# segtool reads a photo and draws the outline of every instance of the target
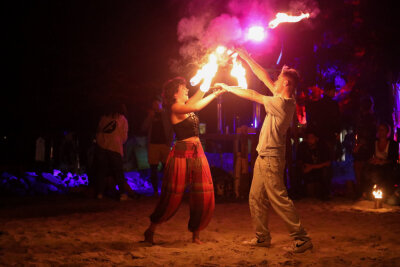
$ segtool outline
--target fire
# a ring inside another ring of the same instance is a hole
[[[247,88],[247,83],[245,75],[246,71],[239,60],[237,58],[238,54],[236,53],[232,54],[233,51],[223,46],[218,46],[213,53],[209,55],[207,64],[197,71],[196,75],[191,78],[190,83],[193,86],[198,85],[203,79],[203,81],[200,87],[200,91],[207,92],[210,88],[212,80],[217,72],[218,71],[219,63],[224,62],[224,58],[231,57],[233,58],[232,62],[233,66],[231,71],[231,75],[236,78],[238,82],[238,86],[243,88]]]
[[[383,194],[381,190],[377,188],[377,187],[376,183],[373,188],[375,190],[372,192],[376,200],[377,199],[382,199],[382,196]]]
[[[209,90],[212,80],[216,73],[218,69],[217,58],[214,54],[210,54],[208,63],[202,67],[190,81],[191,85],[194,86],[198,84],[202,79],[204,81],[203,82],[200,87],[200,91],[206,92]]]
[[[241,88],[247,89],[247,81],[245,76],[246,72],[245,68],[242,65],[237,59],[237,54],[236,52],[233,56],[232,54],[233,59],[232,64],[233,62],[233,66],[231,71],[231,75],[236,78],[238,82],[238,86],[243,87]]]
[[[308,13],[302,13],[301,15],[297,16],[292,16],[285,13],[277,13],[275,19],[269,22],[269,28],[273,28],[277,27],[280,23],[289,22],[298,22],[305,18],[309,18],[310,14]]]

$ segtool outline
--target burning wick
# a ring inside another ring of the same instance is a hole
[[[376,184],[375,184],[373,188],[374,189],[372,193],[373,193],[375,199],[374,203],[374,207],[375,209],[382,208],[382,199],[383,195],[382,191],[378,188]]]
[[[266,35],[266,33],[264,27],[260,26],[251,26],[248,31],[247,38],[254,41],[259,42],[265,39]]]
[[[275,19],[269,22],[269,28],[273,28],[277,27],[280,23],[289,22],[298,22],[305,18],[309,18],[310,14],[308,13],[302,13],[301,15],[297,16],[292,16],[285,13],[277,13]]]

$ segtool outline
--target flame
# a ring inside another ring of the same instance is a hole
[[[297,16],[292,16],[285,13],[277,13],[275,19],[269,22],[269,28],[273,28],[277,27],[280,23],[289,22],[298,22],[305,18],[309,18],[310,14],[308,13],[302,13],[301,15]]]
[[[237,53],[236,53],[232,55],[233,59],[232,64],[233,62],[233,66],[231,71],[231,75],[236,78],[238,82],[238,86],[243,87],[241,88],[247,89],[247,81],[245,76],[246,72],[245,68],[242,66],[241,62],[237,60]]]
[[[202,68],[197,71],[196,75],[191,78],[190,83],[192,86],[196,86],[198,84],[203,80],[203,81],[200,87],[200,91],[207,92],[211,85],[212,80],[217,72],[220,63],[226,62],[226,57],[229,56],[233,57],[233,66],[231,71],[231,75],[236,78],[238,82],[238,86],[243,88],[247,88],[246,73],[245,69],[237,58],[238,54],[236,53],[232,54],[233,51],[223,46],[218,46],[215,51],[210,54],[208,58],[208,62]]]
[[[382,196],[383,194],[381,190],[377,188],[377,187],[376,183],[373,188],[374,189],[376,189],[372,192],[376,200],[377,199],[382,199]]]
[[[194,86],[198,84],[202,79],[204,81],[203,82],[200,87],[200,91],[206,92],[209,90],[212,80],[216,73],[218,69],[217,58],[214,54],[210,54],[208,63],[202,67],[190,81],[191,85]]]

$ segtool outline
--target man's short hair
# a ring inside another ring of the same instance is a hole
[[[296,70],[285,65],[282,68],[281,74],[286,78],[288,79],[289,83],[289,85],[293,90],[296,89],[299,83],[300,79],[299,73]]]

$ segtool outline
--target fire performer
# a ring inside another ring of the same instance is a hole
[[[199,236],[200,231],[204,229],[210,221],[215,207],[213,183],[208,162],[200,142],[199,135],[199,121],[197,116],[193,113],[202,109],[225,90],[217,90],[205,97],[203,97],[205,93],[199,90],[189,99],[185,78],[178,77],[168,81],[163,88],[163,106],[170,113],[170,117],[177,140],[168,157],[165,168],[160,200],[153,213],[150,217],[151,223],[149,227],[144,234],[146,242],[153,244],[153,239],[154,233],[158,225],[170,219],[176,212],[181,203],[185,188],[188,186],[190,190],[190,217],[188,225],[188,229],[193,233],[192,242],[200,244],[201,242]]]
[[[299,76],[296,70],[284,66],[278,78],[274,83],[265,69],[260,66],[244,49],[237,49],[239,56],[248,63],[254,73],[272,92],[274,96],[265,96],[253,90],[248,90],[235,87],[231,87],[224,84],[215,84],[238,96],[264,105],[267,114],[260,133],[259,142],[257,147],[258,155],[254,168],[252,185],[250,190],[249,201],[250,210],[256,233],[256,237],[250,241],[245,241],[244,244],[254,246],[269,247],[271,243],[271,238],[268,226],[268,205],[271,205],[276,212],[284,221],[290,233],[290,236],[294,238],[294,244],[289,248],[291,252],[300,253],[312,248],[312,243],[310,238],[302,226],[300,220],[293,203],[289,197],[284,182],[286,133],[291,123],[296,107],[294,96],[295,90],[299,80]]]

